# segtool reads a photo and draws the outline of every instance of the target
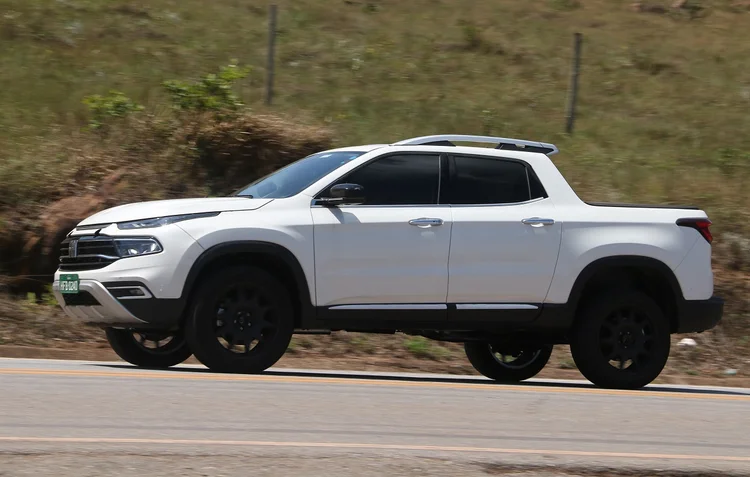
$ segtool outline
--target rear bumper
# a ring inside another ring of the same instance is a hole
[[[723,315],[724,299],[714,296],[707,300],[686,300],[681,302],[678,307],[678,326],[677,333],[703,332],[714,327],[720,322]]]

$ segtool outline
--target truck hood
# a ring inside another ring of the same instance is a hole
[[[142,202],[123,205],[103,210],[83,220],[77,226],[84,226],[114,223],[176,215],[213,212],[238,211],[252,210],[257,209],[272,201],[272,199],[237,197],[221,197],[217,198],[198,198],[154,201]]]

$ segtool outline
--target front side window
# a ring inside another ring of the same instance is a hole
[[[364,205],[414,205],[437,204],[438,200],[440,173],[440,160],[438,154],[396,154],[377,159],[354,171],[337,181],[337,183],[352,183],[362,186],[365,198]]]
[[[524,163],[515,161],[480,157],[456,156],[453,163],[454,167],[453,179],[450,188],[450,204],[506,204],[523,202],[544,196],[543,189],[536,178]]]
[[[284,198],[294,196],[331,172],[365,153],[358,151],[339,151],[334,152],[314,154],[293,163],[262,178],[239,190],[233,195],[238,196],[256,198]]]

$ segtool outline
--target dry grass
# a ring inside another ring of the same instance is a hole
[[[746,12],[731,8],[731,1],[700,2],[708,13],[692,20],[681,12],[662,14],[638,13],[623,2],[496,1],[452,2],[434,0],[358,2],[301,1],[280,3],[276,113],[326,125],[340,144],[389,141],[408,136],[440,132],[491,133],[558,142],[563,152],[554,160],[583,199],[699,204],[714,220],[718,244],[726,231],[750,237],[748,197],[744,192],[748,174],[750,84],[745,74],[750,65],[742,46],[750,41]],[[211,185],[202,177],[186,177],[195,157],[194,141],[176,139],[160,83],[164,79],[196,77],[234,58],[256,67],[238,89],[251,110],[262,111],[265,9],[230,0],[218,0],[209,6],[199,0],[101,3],[89,0],[0,1],[0,33],[6,44],[0,56],[0,153],[0,217],[20,208],[21,216],[33,215],[28,206],[79,193],[121,164],[140,171],[123,195],[127,200],[228,192],[233,187],[224,180]],[[82,97],[118,88],[146,106],[149,114],[103,141],[80,129],[87,123]],[[572,33],[576,30],[585,33],[579,121],[574,137],[561,135]],[[165,175],[177,178],[164,188],[161,179]]]
[[[30,300],[14,299],[0,295],[0,345],[14,345],[37,346],[56,348],[65,348],[81,344],[90,345],[97,343],[103,344],[103,334],[101,330],[80,325],[71,326],[70,319],[63,314],[57,305],[50,304],[37,304]]]
[[[634,11],[629,2],[540,0],[536,2],[492,1],[453,2],[434,0],[356,2],[304,0],[280,3],[276,111],[282,115],[310,117],[335,131],[337,143],[386,142],[413,135],[441,132],[490,133],[558,142],[564,152],[554,160],[584,199],[698,203],[716,220],[716,231],[748,234],[748,197],[743,191],[748,177],[750,83],[746,75],[750,62],[743,48],[749,41],[748,14],[729,0],[700,1],[701,15],[666,8],[664,15]],[[234,58],[255,67],[238,91],[252,109],[262,110],[266,22],[266,8],[233,0],[201,1],[101,2],[86,0],[16,2],[0,1],[0,33],[6,44],[0,56],[0,143],[2,202],[17,204],[48,197],[49,186],[64,167],[58,149],[69,141],[77,143],[85,157],[87,147],[76,131],[86,122],[82,97],[119,88],[159,117],[165,113],[161,80],[199,76]],[[576,30],[585,34],[579,117],[575,136],[562,135],[572,35]]]
[[[129,118],[111,129],[105,138],[89,132],[80,132],[55,144],[55,155],[40,156],[32,168],[19,161],[0,167],[0,180],[7,173],[5,195],[0,197],[0,217],[4,226],[0,228],[0,284],[4,281],[2,275],[33,275],[32,280],[52,273],[56,266],[55,246],[68,231],[51,228],[73,224],[101,208],[137,201],[224,194],[296,159],[329,147],[331,143],[330,133],[322,128],[294,124],[274,116],[241,114],[220,120],[206,115],[183,115],[162,119],[147,115]],[[43,208],[53,200],[78,197],[78,203],[55,204],[53,210]],[[38,246],[27,246],[39,237],[43,238]],[[13,289],[26,285],[14,280]],[[62,223],[55,221],[62,218],[69,219]],[[96,196],[85,196],[96,190]],[[51,220],[41,220],[49,215]]]
[[[33,166],[26,160],[9,160],[0,167],[0,182],[4,187],[4,193],[0,200],[0,210],[46,203],[63,198],[95,191],[104,178],[117,171],[124,171],[124,177],[115,192],[119,201],[130,201],[227,193],[257,177],[306,155],[331,146],[331,133],[322,128],[293,123],[275,116],[243,114],[219,121],[208,115],[196,115],[161,118],[146,114],[129,118],[116,125],[105,138],[88,131],[80,131],[54,141],[42,142]]]

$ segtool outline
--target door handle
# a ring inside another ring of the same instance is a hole
[[[434,226],[439,226],[444,223],[443,219],[437,218],[419,218],[415,219],[409,220],[409,224],[422,228],[428,228]]]
[[[522,223],[529,225],[533,227],[540,227],[548,225],[552,225],[555,223],[554,219],[546,218],[534,217],[522,219]]]

